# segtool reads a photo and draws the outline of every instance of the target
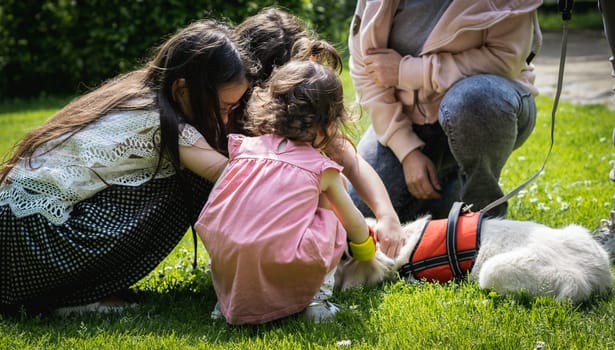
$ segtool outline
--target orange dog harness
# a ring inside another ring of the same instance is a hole
[[[401,267],[399,271],[401,277],[406,277],[411,274],[414,278],[419,280],[423,279],[433,282],[445,282],[463,277],[471,269],[480,245],[480,232],[483,212],[476,213],[462,210],[463,203],[455,202],[450,212],[448,219],[432,220],[426,225],[410,257],[409,262]]]

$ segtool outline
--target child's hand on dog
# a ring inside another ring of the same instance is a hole
[[[376,239],[379,245],[379,249],[391,259],[395,259],[405,243],[405,237],[401,225],[397,216],[393,217],[388,217],[384,216],[378,219],[380,220],[374,225],[374,230],[376,234]]]

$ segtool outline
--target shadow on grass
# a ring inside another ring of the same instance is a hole
[[[216,302],[216,297],[209,279],[196,278],[190,283],[180,283],[168,286],[167,290],[136,290],[136,296],[138,303],[135,308],[129,308],[120,313],[90,313],[60,317],[55,315],[37,316],[22,314],[10,316],[0,316],[0,327],[6,336],[22,339],[32,344],[63,341],[67,339],[76,338],[87,344],[95,344],[103,340],[126,345],[126,339],[143,338],[151,338],[152,346],[160,346],[166,342],[196,345],[210,344],[223,347],[258,343],[294,341],[298,343],[320,344],[329,346],[343,339],[359,339],[370,332],[370,315],[383,299],[384,289],[379,286],[336,292],[331,300],[342,305],[342,310],[334,320],[316,324],[303,318],[300,314],[262,325],[232,326],[221,320],[212,320],[210,314]]]

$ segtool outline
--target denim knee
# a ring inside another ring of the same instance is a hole
[[[461,80],[452,86],[443,98],[440,107],[439,120],[440,124],[450,140],[455,140],[461,137],[468,138],[464,142],[472,141],[481,142],[485,137],[498,140],[504,138],[513,140],[513,145],[517,147],[530,135],[535,125],[536,111],[534,98],[529,90],[517,82],[499,76],[486,74],[472,76]]]
[[[514,81],[497,76],[484,74],[470,77],[462,80],[451,87],[442,100],[440,108],[439,121],[449,140],[451,151],[459,163],[472,154],[489,154],[489,157],[502,158],[494,163],[501,166],[512,150],[519,146],[527,139],[535,125],[536,112],[534,99],[529,90]]]

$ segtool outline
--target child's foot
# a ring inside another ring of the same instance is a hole
[[[130,304],[124,300],[116,296],[108,296],[97,302],[83,305],[60,307],[55,310],[55,314],[59,316],[80,315],[91,312],[104,313],[121,313],[127,308],[131,308],[137,306],[137,303]]]
[[[216,320],[223,320],[224,318],[223,314],[221,313],[219,304],[217,301],[216,303],[213,310],[210,315],[211,319]]]
[[[317,323],[334,318],[339,310],[340,310],[340,306],[334,303],[330,302],[326,300],[313,300],[303,312],[303,315],[307,318]]]

